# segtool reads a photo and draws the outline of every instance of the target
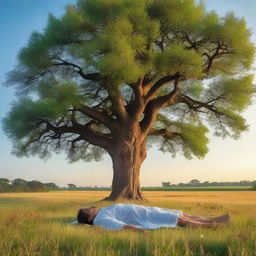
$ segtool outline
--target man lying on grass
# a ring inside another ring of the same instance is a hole
[[[220,224],[228,224],[230,221],[230,217],[228,214],[221,216],[210,218],[209,217],[197,216],[186,214],[179,210],[173,210],[162,208],[157,207],[145,206],[133,204],[115,204],[107,207],[99,208],[93,206],[88,208],[83,208],[79,210],[77,216],[78,223],[93,225],[102,227],[108,229],[116,230],[127,229],[142,232],[147,229],[168,228],[173,228],[179,226],[189,226],[196,227],[200,226],[207,227],[214,227]]]

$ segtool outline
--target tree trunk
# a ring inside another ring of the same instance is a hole
[[[140,182],[139,180],[140,168],[143,162],[146,157],[146,141],[141,141],[140,137],[140,133],[133,130],[132,132],[126,132],[124,136],[121,135],[113,147],[113,149],[110,154],[112,159],[113,165],[113,171],[112,192],[105,200],[119,200],[123,199],[134,200],[145,200],[140,189]]]

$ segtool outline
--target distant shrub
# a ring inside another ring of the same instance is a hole
[[[54,183],[43,183],[39,181],[35,180],[29,181],[23,180],[25,179],[18,178],[11,181],[8,179],[4,178],[0,178],[0,193],[3,192],[42,192],[59,189],[59,187]]]

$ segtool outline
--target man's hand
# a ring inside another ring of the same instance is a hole
[[[139,232],[145,234],[147,233],[146,230],[139,228],[136,227],[131,225],[125,225],[123,228],[123,229],[135,231],[135,232]]]

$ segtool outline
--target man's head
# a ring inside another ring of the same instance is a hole
[[[94,207],[96,206],[92,206],[88,208],[82,208],[78,211],[77,215],[77,219],[79,223],[92,225],[93,223],[93,221],[97,214],[100,209],[101,208]]]

